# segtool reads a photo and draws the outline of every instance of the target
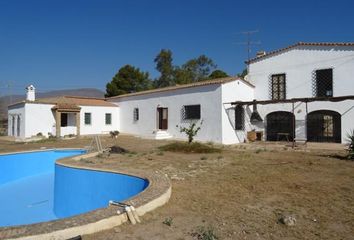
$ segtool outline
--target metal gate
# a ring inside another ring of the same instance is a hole
[[[273,112],[268,114],[266,118],[266,127],[267,141],[271,141],[286,140],[292,141],[294,137],[294,132],[293,125],[295,120],[294,116],[291,112],[281,111],[276,111],[278,112]]]
[[[332,142],[341,143],[341,116],[338,112],[326,110],[316,111],[312,112],[307,115],[307,140],[313,142]]]

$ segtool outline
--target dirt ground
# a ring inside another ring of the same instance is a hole
[[[172,196],[167,204],[141,217],[142,223],[133,226],[127,223],[110,230],[83,236],[85,240],[102,239],[196,239],[195,233],[203,226],[213,230],[219,239],[354,239],[354,162],[341,158],[345,153],[343,145],[323,144],[309,144],[307,148],[294,150],[281,143],[258,143],[227,146],[222,147],[222,153],[210,154],[188,154],[164,152],[159,151],[157,147],[168,141],[145,140],[130,136],[119,136],[117,144],[131,152],[126,154],[112,154],[108,157],[97,159],[90,163],[94,166],[117,166],[123,168],[136,168],[162,171],[170,177],[172,182]],[[84,138],[77,140],[64,140],[52,142],[30,143],[16,143],[0,140],[0,152],[9,152],[22,150],[37,149],[41,147],[82,147],[90,145],[91,138]],[[296,225],[286,226],[278,221],[282,215],[290,215],[296,217]],[[113,144],[112,139],[105,137],[102,145],[109,146]],[[162,222],[169,222],[170,226]]]

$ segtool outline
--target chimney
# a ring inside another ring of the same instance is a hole
[[[263,55],[266,55],[266,52],[262,50],[263,51],[258,51],[256,55],[257,59],[259,57],[265,56]]]
[[[32,84],[28,86],[25,89],[27,90],[26,95],[26,100],[29,101],[35,101],[35,88]]]

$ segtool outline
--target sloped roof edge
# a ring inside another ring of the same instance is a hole
[[[332,47],[339,46],[354,46],[354,42],[298,42],[298,43],[282,48],[269,52],[264,55],[256,57],[253,58],[248,61],[245,61],[246,64],[249,64],[261,59],[278,54],[279,53],[286,51],[299,46],[334,46]]]
[[[235,76],[233,77],[219,78],[210,80],[202,81],[194,83],[180,85],[172,86],[161,88],[132,93],[125,94],[106,98],[107,100],[120,98],[127,97],[143,95],[155,93],[164,92],[182,89],[198,87],[217,84],[223,84],[234,81],[239,80],[251,87],[254,88],[255,86],[240,77]]]

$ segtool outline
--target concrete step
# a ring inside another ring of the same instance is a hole
[[[154,136],[154,139],[158,140],[163,139],[168,139],[174,137],[166,131],[160,130],[156,131],[156,132]]]

